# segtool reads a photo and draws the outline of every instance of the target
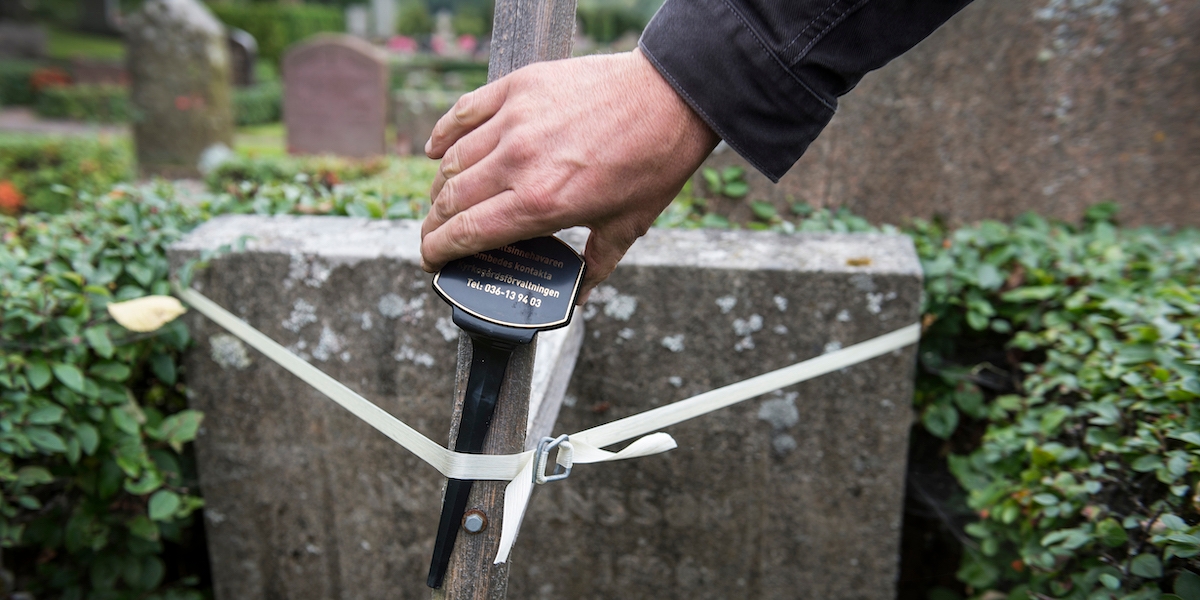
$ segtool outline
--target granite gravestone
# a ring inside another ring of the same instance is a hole
[[[80,0],[80,30],[92,33],[113,36],[121,35],[122,31],[118,0]]]
[[[0,21],[0,58],[39,59],[45,57],[48,41],[48,37],[44,26],[33,23]]]
[[[371,0],[370,4],[371,10],[373,28],[372,32],[377,38],[386,39],[396,34],[397,18],[397,13],[396,0]]]
[[[346,6],[345,13],[345,20],[347,33],[356,37],[365,38],[369,36],[369,22],[370,14],[367,6],[359,4]]]
[[[289,50],[283,59],[284,101],[283,109],[289,152],[295,154],[315,154],[328,153],[354,157],[367,157],[383,154],[385,149],[387,83],[386,58],[381,50],[358,38],[346,35],[319,37]]]
[[[537,487],[514,552],[508,596],[525,599],[725,599],[734,598],[890,599],[894,598],[915,348],[911,347],[667,429],[680,445],[670,453],[619,463],[577,466],[568,480]],[[428,466],[204,319],[192,320],[196,345],[186,359],[193,405],[206,413],[205,428],[196,443],[216,598],[429,598],[425,583],[444,480]],[[920,264],[905,236],[651,230],[574,318],[588,328],[569,392],[551,434],[571,433],[775,369],[909,325],[920,317]],[[214,219],[193,232],[171,252],[173,264],[249,235],[248,252],[224,256],[196,277],[202,292],[440,443],[449,424],[457,333],[419,266],[419,223],[342,218],[237,216]],[[580,235],[564,236],[580,248]]]
[[[238,87],[247,87],[255,84],[255,67],[257,62],[258,48],[255,38],[246,31],[235,28],[229,28],[227,38],[230,57],[232,84]]]
[[[199,176],[197,164],[204,151],[217,144],[232,146],[233,120],[228,51],[224,28],[209,11],[196,0],[147,0],[139,11],[128,17],[126,38],[131,87],[131,102],[134,113],[134,138],[139,169],[145,175],[158,175],[174,178]]]
[[[973,3],[909,53],[868,76],[845,98],[827,129],[777,186],[772,184],[731,151],[713,156],[706,166],[745,165],[752,197],[771,199],[785,209],[788,202],[804,200],[819,206],[845,206],[875,222],[896,222],[942,214],[955,224],[989,218],[1008,219],[1026,211],[1077,221],[1091,204],[1115,199],[1123,207],[1119,218],[1126,224],[1200,225],[1200,118],[1200,2],[1077,2],[1017,0]]]
[[[404,89],[395,91],[393,109],[396,139],[395,144],[397,153],[405,155],[410,154],[419,155],[423,154],[425,141],[428,140],[438,119],[450,109],[463,93],[439,90],[416,90]]]

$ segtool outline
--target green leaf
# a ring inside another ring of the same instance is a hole
[[[714,193],[720,193],[722,187],[721,176],[715,168],[707,167],[702,170],[702,175],[706,183],[709,192]]]
[[[27,422],[31,424],[49,425],[59,423],[62,419],[65,413],[65,409],[60,406],[54,405],[45,405],[31,412],[27,418]]]
[[[141,578],[138,586],[144,590],[154,590],[160,586],[166,571],[162,560],[156,556],[144,556],[141,572]]]
[[[40,427],[28,427],[25,432],[30,441],[40,450],[47,453],[62,453],[66,451],[66,446],[64,440],[56,433],[48,429]]]
[[[109,412],[113,422],[119,429],[130,435],[136,435],[139,433],[140,425],[134,415],[123,406],[111,408]]]
[[[25,487],[29,487],[52,482],[54,478],[49,471],[43,467],[39,466],[25,466],[18,470],[17,475],[17,482],[19,486]]]
[[[188,409],[165,418],[160,429],[166,439],[177,452],[181,452],[183,444],[194,440],[204,415],[198,411]]]
[[[181,504],[181,500],[178,494],[169,490],[159,490],[152,495],[148,504],[148,510],[149,518],[156,521],[164,521],[171,520]]]
[[[60,382],[70,389],[79,393],[84,393],[85,388],[84,380],[84,376],[81,370],[74,365],[65,363],[54,363],[52,369],[55,376]]]
[[[1021,302],[1046,300],[1060,293],[1062,287],[1054,285],[1046,286],[1026,286],[1017,288],[1003,294],[1000,298],[1006,302]]]
[[[769,221],[777,216],[777,210],[771,203],[762,201],[754,201],[750,203],[750,207],[754,215],[758,218],[765,221]]]
[[[1180,596],[1184,600],[1200,600],[1200,576],[1190,571],[1182,570],[1175,580],[1173,589],[1176,595]]]
[[[151,356],[150,361],[151,370],[159,380],[168,385],[174,385],[177,380],[177,375],[175,362],[171,355],[163,353],[156,353]]]
[[[43,359],[31,359],[25,366],[26,377],[30,385],[34,390],[38,390],[42,389],[50,382],[52,374],[49,365]]]
[[[131,494],[141,496],[156,490],[161,487],[163,482],[159,473],[152,469],[147,469],[143,474],[142,478],[137,481],[126,480],[125,485],[125,490]]]
[[[708,213],[703,216],[700,223],[701,227],[708,228],[727,229],[731,226],[727,218],[715,213]]]
[[[1113,575],[1108,573],[1104,573],[1099,576],[1099,582],[1107,588],[1111,590],[1117,590],[1121,588],[1121,583],[1119,579]]]
[[[90,456],[94,454],[99,444],[99,436],[98,432],[94,426],[87,423],[76,425],[75,432],[76,436],[80,443],[84,453]]]
[[[158,527],[151,519],[144,515],[139,515],[127,522],[127,526],[131,534],[150,541],[158,541],[160,537],[160,533]]]
[[[1162,458],[1156,455],[1144,455],[1135,460],[1130,467],[1137,472],[1149,472],[1154,471],[1163,466],[1163,462]]]
[[[731,165],[724,168],[721,173],[721,179],[727,183],[739,181],[745,176],[745,169],[738,165]]]
[[[1126,544],[1128,540],[1128,536],[1125,530],[1117,520],[1110,517],[1100,522],[1097,526],[1097,535],[1102,543],[1113,548],[1122,546]]]
[[[1130,565],[1130,572],[1134,575],[1147,579],[1157,579],[1163,576],[1162,564],[1158,556],[1150,553],[1138,554],[1132,561]]]
[[[149,286],[154,281],[154,270],[142,263],[132,261],[125,264],[125,271],[136,281],[143,287]]]
[[[1059,497],[1054,494],[1048,493],[1040,493],[1033,496],[1033,501],[1044,506],[1052,506],[1058,504],[1060,500]]]
[[[958,411],[951,405],[947,403],[939,403],[928,406],[922,416],[922,423],[931,434],[942,439],[948,439],[953,433],[957,427],[959,418]]]
[[[84,336],[88,343],[98,355],[107,359],[113,356],[114,348],[106,327],[99,326],[89,328],[84,332]]]
[[[985,263],[980,266],[977,271],[976,276],[979,287],[986,290],[991,290],[1000,288],[1004,282],[1004,278],[996,267],[990,264]]]
[[[91,367],[88,372],[96,377],[110,381],[121,382],[129,378],[132,370],[124,364],[114,361],[105,361],[96,364]]]
[[[740,181],[735,181],[725,184],[722,194],[727,197],[735,199],[741,198],[747,195],[750,190],[747,183]]]

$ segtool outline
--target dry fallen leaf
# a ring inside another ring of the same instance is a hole
[[[129,330],[137,332],[149,332],[154,331],[185,313],[186,309],[178,299],[170,296],[147,296],[142,298],[116,303],[110,303],[107,307],[109,314],[121,325]]]
[[[854,258],[849,258],[846,262],[848,266],[868,266],[872,264],[871,258],[867,257],[858,257]]]

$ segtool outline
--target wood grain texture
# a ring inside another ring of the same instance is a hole
[[[492,565],[498,547],[503,517],[503,497],[507,481],[476,481],[472,488],[467,510],[478,509],[485,513],[488,520],[486,530],[474,535],[460,529],[442,588],[433,592],[434,600],[502,600],[506,597],[508,578],[508,564]],[[484,454],[504,454],[521,452],[524,448],[528,415],[530,387],[537,341],[514,350],[508,365],[491,425],[484,446]],[[472,357],[472,347],[469,337],[460,333],[452,426],[448,447],[453,447],[457,437]]]
[[[576,0],[496,0],[488,80],[493,81],[519,68],[535,62],[568,58],[571,52],[575,24]],[[460,530],[442,588],[433,592],[433,600],[502,600],[507,596],[508,564],[492,565],[499,541],[506,482],[475,482],[467,509],[481,509],[488,517],[488,527],[477,535]],[[510,360],[484,451],[488,454],[515,453],[524,451],[530,388],[536,344],[536,338],[533,344],[517,349]],[[471,343],[465,335],[460,335],[453,424],[450,438],[451,448],[455,440],[471,361]]]
[[[571,54],[576,14],[576,0],[496,0],[495,7],[488,80],[493,81],[519,68],[536,62],[568,58]]]

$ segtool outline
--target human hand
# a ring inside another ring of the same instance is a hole
[[[432,207],[422,226],[422,269],[433,273],[453,259],[582,224],[591,230],[584,253],[587,269],[579,302],[583,303],[594,286],[608,277],[633,242],[646,232],[719,140],[638,50],[630,53],[587,57],[532,64],[462,97],[436,124],[425,154],[442,161],[430,192]]]

